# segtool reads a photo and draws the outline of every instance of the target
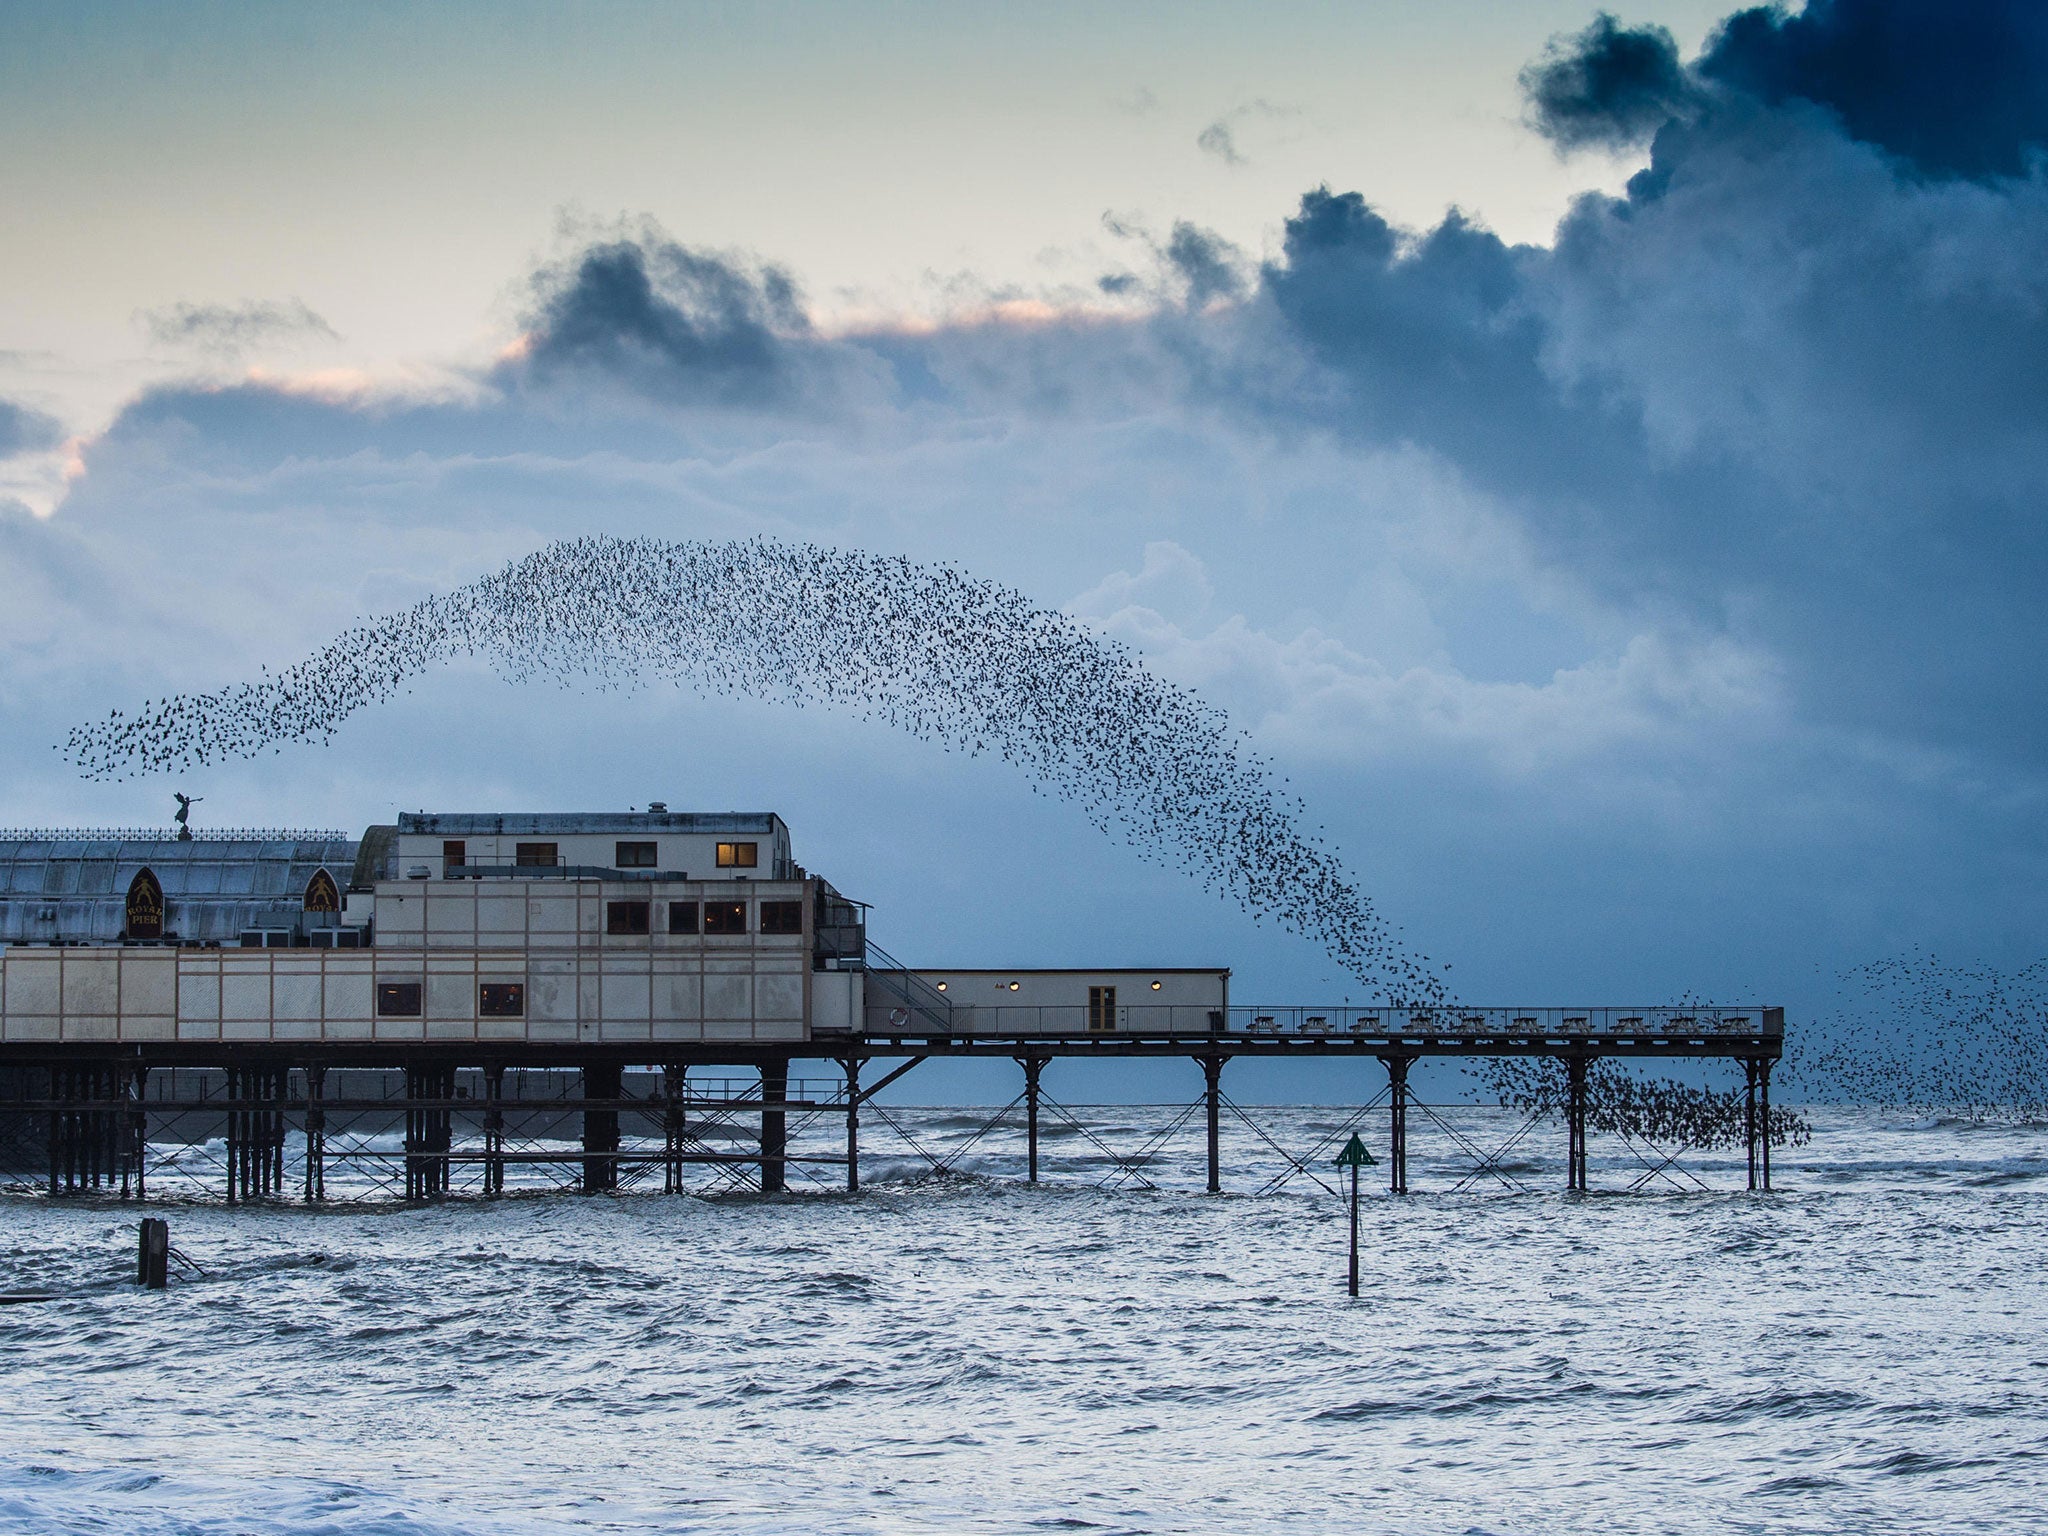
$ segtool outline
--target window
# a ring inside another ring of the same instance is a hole
[[[717,845],[716,860],[718,868],[753,868],[758,866],[758,842],[721,843]]]
[[[462,869],[466,863],[466,840],[443,840],[442,856],[444,873],[450,873]]]
[[[657,868],[658,846],[655,841],[618,841],[616,845],[614,867],[620,869]]]
[[[801,934],[803,927],[802,901],[792,900],[764,901],[760,904],[760,931],[764,934],[779,934],[788,935]]]
[[[668,933],[673,934],[695,934],[699,932],[699,914],[698,903],[694,901],[671,901],[668,905]]]
[[[606,902],[606,932],[613,935],[644,935],[650,932],[650,902],[643,900],[621,900]]]
[[[558,845],[554,843],[522,843],[516,844],[515,863],[517,867],[554,867],[559,866]]]
[[[479,1013],[486,1017],[524,1017],[524,984],[508,983],[485,983],[479,987]]]
[[[1112,986],[1091,986],[1088,990],[1088,1029],[1092,1032],[1113,1031],[1116,1027],[1116,988]]]
[[[732,934],[744,934],[748,931],[746,902],[705,902],[703,906],[704,932],[709,935]]]
[[[422,1013],[422,984],[418,982],[380,983],[377,988],[377,1012],[380,1017],[419,1017]]]

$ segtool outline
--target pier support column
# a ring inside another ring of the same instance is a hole
[[[488,1198],[503,1195],[505,1170],[504,1153],[504,1100],[503,1091],[505,1068],[501,1063],[486,1063],[483,1069],[484,1091],[484,1110],[482,1123],[484,1160],[483,1169],[483,1192]]]
[[[760,1129],[761,1183],[763,1193],[781,1192],[786,1186],[786,1106],[788,1098],[788,1059],[764,1063],[761,1068],[761,1096],[763,1104]]]
[[[224,1089],[228,1102],[224,1148],[226,1163],[226,1202],[232,1206],[243,1198],[247,1158],[246,1109],[242,1106],[246,1092],[245,1075],[239,1067],[229,1066],[224,1071]]]
[[[682,1159],[686,1126],[683,1102],[687,1087],[687,1065],[670,1063],[663,1067],[664,1110],[664,1193],[677,1194],[684,1192]]]
[[[132,1168],[134,1197],[139,1200],[146,1197],[147,1126],[146,1093],[148,1068],[138,1064],[129,1075],[128,1098],[131,1106],[128,1112],[127,1139],[127,1165]],[[123,1197],[127,1198],[130,1185],[128,1173],[125,1167],[122,1180]]]
[[[847,1173],[846,1186],[849,1193],[857,1192],[859,1188],[858,1150],[859,1146],[859,1062],[857,1058],[848,1057],[841,1060],[845,1078],[846,1104],[846,1145]]]
[[[1760,1133],[1759,1138],[1759,1160],[1762,1190],[1768,1192],[1771,1187],[1771,1138],[1769,1089],[1772,1062],[1767,1058],[1758,1060]]]
[[[619,1114],[616,1107],[592,1108],[593,1101],[617,1101],[623,1092],[622,1067],[615,1063],[592,1063],[584,1066],[581,1071],[582,1095],[586,1102],[583,1114],[583,1158],[581,1187],[584,1193],[612,1192],[617,1186],[618,1167],[616,1157],[620,1144]]]
[[[325,1067],[317,1063],[306,1066],[307,1107],[305,1114],[305,1160],[303,1198],[307,1204],[324,1201],[325,1120],[324,1089]]]
[[[406,1199],[423,1200],[447,1194],[450,1184],[450,1150],[452,1142],[452,1110],[449,1103],[454,1091],[454,1068],[437,1064],[406,1069]]]
[[[1207,1144],[1207,1192],[1213,1194],[1220,1194],[1220,1074],[1227,1058],[1220,1055],[1199,1058],[1205,1078],[1204,1100]]]
[[[1565,1060],[1567,1072],[1568,1190],[1583,1192],[1588,1189],[1586,1131],[1586,1082],[1589,1063],[1587,1058],[1576,1056]]]
[[[1391,1055],[1381,1058],[1389,1076],[1389,1193],[1402,1196],[1408,1193],[1407,1162],[1407,1113],[1409,1092],[1407,1078],[1411,1057]]]
[[[1040,1076],[1047,1059],[1042,1057],[1017,1057],[1025,1075],[1025,1094],[1027,1141],[1027,1181],[1034,1184],[1039,1181],[1039,1122]]]
[[[1754,1058],[1744,1058],[1742,1062],[1745,1078],[1745,1093],[1744,1116],[1748,1182],[1748,1190],[1755,1191],[1759,1186],[1758,1132],[1759,1128],[1758,1105],[1759,1061]]]

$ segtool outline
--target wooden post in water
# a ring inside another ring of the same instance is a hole
[[[137,1283],[149,1289],[165,1289],[167,1285],[169,1246],[167,1221],[159,1218],[144,1218],[140,1224]]]

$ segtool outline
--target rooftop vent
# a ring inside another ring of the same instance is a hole
[[[664,814],[669,810],[665,801],[651,801],[648,806],[648,813],[653,814]]]

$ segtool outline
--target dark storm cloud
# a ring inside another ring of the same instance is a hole
[[[607,377],[640,394],[668,401],[764,402],[791,392],[798,363],[791,348],[810,331],[791,278],[780,269],[690,249],[656,234],[595,244],[534,277],[535,298],[522,370],[542,380],[572,375]]]
[[[1543,58],[1527,67],[1520,76],[1533,126],[1563,149],[1591,147],[1619,150],[1647,142],[1662,125],[1693,110],[1700,91],[1680,61],[1675,37],[1663,26],[1623,27],[1612,14],[1601,13],[1582,33],[1552,40]]]
[[[1184,221],[1175,223],[1162,255],[1186,286],[1188,306],[1199,309],[1215,300],[1237,298],[1244,290],[1244,281],[1239,270],[1237,249],[1219,236]]]
[[[1753,7],[1727,17],[1693,66],[1682,65],[1674,37],[1661,26],[1627,27],[1603,12],[1582,33],[1559,38],[1521,75],[1531,123],[1563,149],[1586,147],[1620,149],[1647,142],[1664,124],[1689,121],[1710,110],[1808,103],[1834,112],[1852,138],[1878,146],[1924,175],[1976,178],[2024,175],[2030,155],[2048,141],[2048,9],[2033,0],[1813,0],[1795,15],[1780,6]]]
[[[1811,0],[1796,16],[1772,6],[1738,12],[1724,23],[1697,66],[1700,76],[1772,104],[1798,98],[1833,109],[1854,137],[1880,146],[1929,174],[1975,177],[2024,174],[2029,151],[2048,142],[2048,8],[2033,0]]]
[[[235,305],[181,303],[138,315],[154,343],[165,346],[189,346],[212,352],[235,353],[265,343],[310,339],[339,340],[330,324],[302,301],[295,299],[282,302],[251,302]]]
[[[29,407],[0,399],[0,459],[54,447],[62,438],[62,427],[56,420]]]

